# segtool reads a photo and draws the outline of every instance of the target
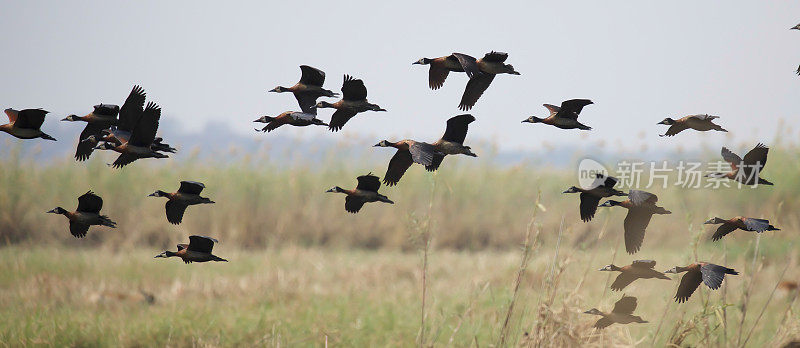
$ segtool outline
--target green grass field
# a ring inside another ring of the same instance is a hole
[[[799,149],[787,146],[773,150],[764,176],[777,186],[738,190],[653,189],[672,216],[654,216],[641,252],[627,256],[622,245],[622,208],[600,209],[594,221],[583,223],[578,217],[578,197],[560,193],[574,183],[574,173],[525,165],[497,168],[453,158],[435,175],[413,167],[397,187],[381,189],[396,205],[371,204],[355,215],[343,211],[344,196],[324,193],[330,186],[355,186],[355,177],[383,164],[354,169],[335,162],[312,168],[300,165],[278,167],[257,156],[215,167],[196,161],[142,162],[118,172],[106,167],[102,157],[81,165],[66,159],[42,166],[14,154],[0,161],[0,242],[0,346],[313,346],[493,346],[775,346],[800,337],[800,317],[795,310],[795,294],[775,289],[778,281],[800,279],[796,238],[800,220],[797,197],[800,190]],[[615,275],[596,270],[607,264],[625,265],[636,259],[656,259],[658,271],[700,260],[734,267],[741,275],[728,277],[718,292],[702,287],[685,305],[671,301],[679,280],[639,280],[624,290],[640,300],[636,313],[650,322],[646,324],[615,325],[601,332],[590,328],[597,318],[581,313],[593,307],[608,311],[622,295],[607,288]],[[70,237],[65,217],[43,213],[57,206],[74,210],[77,196],[91,189],[106,199],[103,211],[118,223],[118,229],[92,228],[84,240]],[[203,181],[216,205],[189,207],[183,225],[168,225],[163,212],[164,200],[146,196],[157,189],[173,191],[181,178]],[[155,255],[184,241],[193,233],[220,239],[214,253],[232,262],[186,265],[176,259],[153,259]],[[701,223],[711,217],[737,215],[768,218],[783,230],[760,235],[738,231],[718,243],[707,240],[712,230]],[[430,241],[424,269],[426,239]]]

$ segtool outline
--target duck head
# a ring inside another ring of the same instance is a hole
[[[577,187],[573,186],[572,186],[563,192],[564,193],[575,193],[582,192]]]
[[[150,197],[167,197],[169,196],[168,193],[161,190],[158,190],[153,193],[147,196]]]
[[[603,313],[598,310],[599,309],[593,308],[591,309],[582,313],[586,314],[599,315],[601,315],[602,317]]]
[[[280,86],[278,86],[272,89],[267,92],[273,92],[278,93],[287,92],[289,91],[288,88]]]
[[[612,264],[609,264],[598,270],[599,271],[618,271],[620,268]]]
[[[413,63],[411,64],[413,65],[417,65],[415,64],[422,65],[427,65],[431,63],[432,61],[432,59],[426,58],[422,58],[417,61]]]
[[[80,121],[80,120],[79,116],[72,114],[61,120],[62,121],[72,121],[72,122],[76,121]]]
[[[111,150],[115,148],[115,146],[111,143],[107,142],[103,142],[101,143],[100,143],[93,149],[98,150]]]
[[[530,116],[530,117],[522,121],[522,123],[540,123],[544,120],[541,118],[539,118],[535,116]]]
[[[325,101],[320,101],[314,106],[317,108],[334,108],[333,104],[330,103]]]
[[[176,255],[174,252],[170,251],[165,251],[155,256],[154,258],[166,258],[171,257]]]
[[[374,147],[393,147],[393,143],[392,143],[387,140],[383,140],[381,141],[375,145],[372,146]]]
[[[673,119],[668,117],[666,118],[657,124],[670,125],[675,124],[676,121]]]
[[[705,224],[720,224],[725,222],[726,221],[722,219],[717,217],[712,218],[703,223]]]
[[[614,200],[609,200],[599,205],[598,207],[611,207],[619,205],[621,202]]]
[[[326,191],[326,193],[343,193],[345,192],[341,187],[337,186],[334,187]]]
[[[676,274],[680,273],[684,271],[683,267],[677,266],[676,266],[672,268],[663,272],[663,273],[667,273]]]
[[[57,207],[49,211],[47,211],[47,213],[60,214],[65,215],[68,211],[61,207]]]

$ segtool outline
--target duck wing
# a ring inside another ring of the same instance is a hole
[[[703,277],[700,271],[688,271],[681,279],[677,292],[674,298],[677,302],[681,303],[686,302],[701,283],[703,281]]]
[[[219,243],[216,239],[204,236],[193,235],[189,237],[190,241],[187,249],[190,251],[196,251],[206,253],[211,253],[212,249],[213,249],[214,243]]]
[[[139,158],[137,156],[127,153],[123,153],[112,163],[112,167],[118,169],[123,167],[133,162]]]
[[[199,195],[205,187],[203,183],[198,182],[194,181],[180,181],[180,187],[178,191],[179,192],[188,194]]]
[[[108,127],[95,123],[87,123],[84,129],[80,134],[75,155],[74,156],[77,161],[83,161],[88,159],[94,150],[96,143],[89,142],[84,140],[92,136],[94,136],[99,139],[102,135],[102,131]]]
[[[446,155],[436,153],[438,154],[434,154],[431,164],[425,167],[427,171],[432,172],[438,170],[442,162]]]
[[[652,269],[656,266],[656,261],[652,260],[636,260],[632,262],[632,266],[635,267],[639,268]]]
[[[721,238],[737,229],[738,228],[734,225],[726,222],[720,225],[712,236],[712,241],[717,241],[721,239]]]
[[[584,222],[588,222],[593,218],[595,214],[601,198],[590,193],[582,192],[580,195],[580,205],[579,207],[581,218]]]
[[[362,80],[355,78],[349,75],[344,75],[344,80],[343,85],[341,89],[344,100],[357,101],[363,100],[367,98],[367,90]]]
[[[331,120],[329,123],[329,130],[336,132],[342,129],[345,124],[353,117],[357,114],[353,111],[342,109],[338,109],[332,116]]]
[[[743,162],[741,157],[740,157],[725,147],[722,147],[721,154],[721,155],[725,161],[729,163],[731,166],[733,171],[737,171],[739,167],[739,165]]]
[[[398,150],[391,159],[386,173],[383,180],[385,185],[392,186],[396,185],[406,171],[414,162],[411,153],[405,150]]]
[[[467,74],[470,79],[475,75],[481,73],[480,69],[475,58],[471,56],[465,54],[457,53],[453,53],[452,56],[456,57],[463,69]]]
[[[166,214],[168,222],[176,225],[181,223],[184,213],[188,206],[184,204],[177,201],[172,200],[168,200],[165,205]]]
[[[735,270],[725,267],[713,264],[705,264],[700,268],[700,272],[702,275],[702,280],[707,286],[713,290],[718,289],[721,285],[724,279],[725,274],[739,274]]]
[[[658,202],[658,197],[654,194],[645,191],[637,190],[630,190],[628,195],[629,199],[634,206],[640,206],[644,204],[654,204]]]
[[[602,319],[597,320],[593,327],[599,329],[603,329],[613,324],[615,322],[611,319],[606,317],[600,318]]]
[[[624,230],[626,251],[630,254],[633,254],[639,251],[643,242],[646,228],[650,221],[653,214],[649,209],[643,208],[638,208],[635,206],[630,208],[624,222]]]
[[[146,93],[142,87],[135,85],[119,111],[119,120],[118,125],[119,129],[129,132],[131,132],[136,125],[143,111],[146,97]]]
[[[317,86],[321,88],[324,83],[325,79],[325,73],[318,69],[305,65],[300,65],[301,73],[301,78],[299,82],[305,85]]]
[[[745,164],[745,171],[749,178],[749,173],[755,170],[757,174],[763,169],[767,161],[767,159],[769,148],[760,142],[756,147],[749,151],[745,156],[742,162]]]
[[[481,72],[478,72],[471,77],[467,84],[458,108],[465,111],[470,110],[485,91],[489,87],[495,76],[494,74],[489,74]]]
[[[102,208],[103,204],[102,198],[98,196],[91,191],[87,192],[78,198],[78,206],[77,211],[80,212],[93,213],[98,214]]]
[[[433,158],[435,154],[439,153],[436,149],[436,147],[430,144],[422,142],[413,142],[409,147],[409,151],[412,156],[413,162],[420,164],[424,166],[428,166],[432,164]]]
[[[360,176],[356,179],[358,180],[357,189],[362,190],[368,191],[377,192],[380,186],[380,181],[378,177],[370,173],[366,175]]]
[[[48,112],[42,109],[25,109],[17,112],[17,118],[14,123],[14,127],[18,128],[31,129],[40,129],[40,128],[44,121],[45,117]]]
[[[663,136],[667,136],[668,137],[673,136],[689,128],[685,122],[676,122],[670,126],[666,132]]]
[[[490,62],[502,63],[506,61],[508,57],[508,53],[502,52],[492,51],[490,52],[485,54],[483,58],[480,60]]]
[[[637,306],[637,301],[636,297],[628,296],[623,295],[623,297],[615,303],[612,313],[623,314],[629,314],[629,315],[633,313]]]
[[[149,147],[154,141],[159,124],[161,113],[161,108],[153,102],[149,102],[147,106],[142,113],[133,131],[132,131],[129,143],[135,146],[144,147]]]
[[[70,221],[69,225],[70,231],[70,232],[73,236],[78,238],[82,238],[86,236],[90,225],[86,225],[81,223]]]
[[[345,199],[345,210],[348,212],[353,213],[357,213],[362,208],[365,203],[362,198],[348,195]]]
[[[468,130],[468,126],[471,122],[475,121],[475,117],[469,114],[463,114],[448,119],[446,129],[442,139],[450,142],[454,142],[459,144],[463,144]]]
[[[610,289],[614,291],[620,291],[637,279],[635,276],[623,272],[618,275],[613,283],[611,284]]]
[[[769,225],[769,221],[765,219],[746,218],[744,221],[745,226],[751,231],[758,232],[762,232],[767,231]]]

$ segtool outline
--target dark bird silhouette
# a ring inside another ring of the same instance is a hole
[[[438,140],[431,145],[441,154],[435,154],[430,165],[426,166],[427,171],[433,171],[437,170],[446,155],[453,155],[462,154],[473,157],[478,157],[472,152],[470,147],[463,145],[468,129],[468,125],[476,119],[471,114],[464,114],[452,117],[448,120],[444,135]]]
[[[713,120],[719,118],[719,116],[715,116],[704,114],[700,115],[690,115],[676,120],[668,117],[657,124],[669,125],[670,126],[665,134],[659,136],[664,136],[671,137],[687,129],[691,129],[699,131],[707,131],[712,130],[724,132],[729,132],[718,125],[713,123]]]
[[[591,309],[583,313],[601,316],[601,318],[592,326],[598,329],[603,329],[615,323],[623,324],[636,323],[649,323],[640,317],[632,315],[637,306],[637,299],[634,297],[624,295],[621,299],[616,302],[614,307],[610,313],[605,313],[595,308]]]
[[[338,186],[334,187],[325,192],[342,193],[347,195],[345,199],[345,211],[352,213],[358,213],[365,203],[374,202],[382,202],[391,204],[395,204],[387,197],[378,193],[380,182],[379,178],[369,173],[369,174],[357,177],[358,183],[356,188],[351,190],[344,189]]]
[[[316,104],[316,108],[334,108],[338,110],[334,113],[329,124],[329,129],[334,132],[339,130],[353,117],[359,113],[367,111],[387,111],[376,104],[371,104],[367,99],[367,90],[362,80],[353,78],[354,77],[345,74],[342,89],[342,99],[334,103],[330,103],[322,101]]]
[[[738,273],[733,269],[705,262],[698,262],[685,267],[677,266],[664,272],[678,274],[683,272],[687,272],[682,278],[675,297],[676,302],[681,303],[686,302],[701,283],[705,283],[710,289],[715,290],[720,287],[724,279],[725,274],[738,275]]]
[[[391,159],[383,181],[388,186],[393,186],[397,184],[405,172],[413,163],[417,163],[427,167],[432,165],[436,155],[444,155],[436,149],[434,145],[407,139],[396,142],[390,142],[384,139],[373,147],[393,147],[397,149],[396,153]]]
[[[148,196],[153,197],[166,197],[168,200],[165,205],[167,220],[171,223],[176,225],[181,223],[185,211],[189,205],[206,204],[213,204],[215,202],[205,197],[201,197],[200,194],[205,187],[203,183],[192,181],[181,181],[180,186],[177,192],[171,193],[159,190]]]
[[[573,99],[562,102],[560,107],[549,104],[543,104],[550,112],[550,116],[543,119],[535,116],[531,116],[521,122],[526,123],[541,123],[551,125],[563,129],[572,129],[591,130],[592,128],[581,123],[577,120],[583,108],[584,107],[594,103],[590,100],[586,99]]]
[[[284,112],[275,117],[263,116],[253,122],[267,123],[267,125],[260,130],[256,129],[257,131],[270,132],[281,126],[286,125],[301,127],[312,125],[318,125],[327,126],[329,125],[316,117],[316,110],[314,109],[312,113],[289,111]]]
[[[726,235],[738,229],[760,233],[767,231],[779,231],[780,229],[770,224],[769,220],[763,219],[749,218],[738,216],[727,220],[718,217],[714,217],[703,224],[721,224],[716,230],[711,239],[716,242]]]
[[[731,171],[726,173],[714,173],[706,174],[705,177],[722,178],[727,178],[741,183],[747,185],[773,185],[773,183],[761,178],[760,174],[766,164],[769,148],[760,143],[745,155],[744,159],[735,154],[725,147],[722,148],[721,153],[724,160],[729,163],[731,167]]]
[[[56,141],[56,139],[41,131],[41,127],[48,112],[42,109],[30,109],[16,110],[8,108],[5,112],[9,120],[8,124],[0,125],[0,131],[5,132],[19,139],[30,139],[39,138]]]
[[[490,85],[494,79],[495,75],[504,73],[515,75],[520,75],[520,73],[514,70],[512,65],[504,63],[508,57],[508,53],[492,51],[480,59],[476,59],[468,55],[457,53],[452,54],[457,58],[463,69],[468,75],[469,79],[459,105],[459,109],[466,111],[471,109],[484,92]]]
[[[285,87],[279,86],[269,91],[278,93],[287,92],[292,92],[296,99],[301,109],[304,113],[315,114],[316,105],[318,97],[337,97],[338,93],[322,88],[325,80],[325,73],[318,69],[305,65],[300,65],[301,75],[300,81],[290,87]]]
[[[464,72],[464,69],[458,59],[453,55],[436,58],[422,58],[411,64],[425,65],[429,65],[429,85],[430,89],[435,90],[441,88],[449,74],[449,72]]]
[[[78,198],[78,206],[75,212],[70,212],[60,206],[46,213],[51,213],[63,215],[67,217],[69,221],[69,225],[70,233],[77,238],[81,238],[85,237],[91,225],[98,225],[116,228],[116,223],[104,215],[99,215],[103,205],[103,199],[90,191]]]
[[[579,187],[573,186],[562,193],[580,193],[580,205],[579,207],[581,218],[584,222],[590,221],[594,216],[601,199],[613,196],[627,196],[627,194],[613,188],[616,184],[618,180],[613,177],[607,177],[601,174],[597,174],[594,182],[589,189],[584,189]]]
[[[671,212],[663,208],[656,205],[658,198],[655,194],[638,190],[630,190],[628,195],[629,199],[624,201],[609,200],[599,206],[603,207],[620,206],[629,210],[624,221],[625,240],[626,250],[629,254],[633,254],[639,251],[643,242],[645,230],[654,214],[671,214]]]
[[[615,271],[620,273],[610,287],[614,291],[620,291],[637,279],[664,279],[668,280],[671,279],[661,272],[657,271],[653,269],[656,264],[656,261],[650,260],[636,260],[629,265],[621,267],[611,264],[607,265],[598,271]]]
[[[161,107],[150,101],[141,114],[127,142],[121,143],[104,142],[94,149],[112,150],[121,154],[112,165],[115,168],[120,168],[139,159],[148,158],[167,158],[169,157],[153,149],[153,145],[158,127],[161,114]]]
[[[202,262],[215,261],[228,262],[228,260],[219,257],[212,254],[214,243],[218,243],[218,240],[209,237],[193,235],[189,237],[190,241],[189,244],[178,244],[177,247],[178,251],[174,252],[170,251],[165,251],[160,254],[155,256],[155,258],[160,258],[179,257],[187,264],[194,262]]]
[[[92,112],[84,116],[69,115],[61,121],[79,122],[78,121],[86,122],[84,129],[80,134],[75,156],[76,161],[84,161],[88,159],[93,151],[96,144],[85,140],[93,136],[97,139],[103,136],[103,131],[117,125],[118,121],[117,117],[120,109],[118,105],[104,104],[94,105]]]
[[[794,29],[796,30],[800,30],[800,24],[799,24],[791,28],[790,29],[790,30]]]

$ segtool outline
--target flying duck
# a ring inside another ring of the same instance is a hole
[[[215,202],[205,197],[201,197],[200,194],[205,187],[203,183],[192,181],[181,181],[179,191],[172,193],[158,190],[148,196],[153,197],[166,197],[168,200],[165,205],[167,220],[171,223],[176,225],[181,223],[185,211],[189,205],[206,204],[213,204]]]
[[[693,129],[699,131],[707,131],[712,130],[724,132],[729,132],[713,122],[713,120],[719,118],[719,116],[715,116],[704,114],[700,115],[691,115],[675,120],[668,117],[657,124],[669,125],[670,126],[665,134],[659,136],[665,137],[663,136],[671,137],[687,129]]]
[[[318,108],[334,108],[338,110],[332,116],[328,129],[335,132],[339,130],[353,117],[358,113],[369,111],[387,111],[376,104],[371,104],[367,99],[367,90],[362,80],[356,79],[349,75],[344,75],[344,81],[341,89],[342,93],[342,99],[334,103],[329,103],[325,101],[321,101],[315,105]]]
[[[625,240],[626,250],[629,254],[633,254],[639,251],[643,242],[646,227],[648,226],[653,214],[671,214],[671,212],[663,208],[656,205],[658,198],[655,194],[638,190],[630,190],[628,195],[629,199],[623,202],[613,200],[609,200],[600,205],[602,207],[621,206],[629,210],[624,221]]]
[[[435,90],[441,88],[446,79],[451,71],[456,72],[464,72],[464,69],[456,56],[450,55],[432,59],[428,58],[422,58],[411,64],[425,65],[429,65],[429,85],[430,89]]]
[[[715,290],[720,287],[724,279],[725,274],[738,275],[739,273],[733,269],[705,262],[698,262],[685,267],[677,266],[663,273],[672,273],[676,274],[686,272],[682,278],[675,297],[676,302],[681,303],[686,302],[701,283],[705,283],[710,289]]]
[[[473,157],[478,157],[472,152],[470,147],[463,145],[468,129],[468,125],[476,119],[471,114],[463,114],[448,119],[446,129],[444,135],[438,140],[432,144],[439,153],[434,155],[431,165],[426,166],[426,170],[431,171],[437,170],[446,155],[451,155],[462,154]]]
[[[116,228],[116,223],[104,215],[99,215],[103,205],[103,199],[90,191],[89,191],[78,198],[78,206],[75,212],[70,212],[60,206],[47,212],[66,216],[69,220],[70,233],[77,238],[81,238],[85,237],[91,225],[98,225]]]
[[[95,139],[101,137],[103,131],[113,126],[117,125],[118,121],[117,117],[120,109],[118,105],[104,104],[94,105],[92,112],[84,116],[69,115],[61,121],[79,122],[78,121],[86,122],[86,125],[80,134],[76,152],[74,157],[78,161],[84,161],[88,159],[93,151],[96,144],[86,140],[94,135]]]
[[[190,241],[189,244],[178,244],[177,247],[178,251],[174,252],[170,251],[165,251],[160,254],[155,256],[155,258],[160,258],[179,257],[187,264],[194,262],[206,262],[210,261],[225,262],[229,261],[212,254],[214,243],[219,243],[216,239],[204,236],[193,235],[189,237]]]
[[[305,65],[300,65],[301,75],[300,81],[291,87],[285,87],[279,86],[269,91],[278,93],[287,92],[292,92],[296,99],[301,109],[304,113],[315,114],[315,105],[319,97],[337,97],[338,93],[322,88],[325,80],[325,73],[318,69]]]
[[[267,125],[260,130],[256,129],[255,131],[270,132],[283,125],[288,125],[302,127],[312,125],[318,125],[327,126],[329,125],[316,117],[316,109],[314,108],[309,112],[304,112],[286,111],[275,117],[263,116],[253,122],[267,123]]]
[[[152,149],[158,127],[161,114],[161,107],[150,101],[142,113],[135,127],[131,133],[128,141],[120,144],[105,142],[97,146],[95,149],[109,150],[113,150],[121,154],[112,165],[115,168],[120,168],[139,159],[148,158],[166,158],[170,157]]]
[[[345,211],[352,213],[358,213],[365,203],[374,202],[382,202],[391,204],[395,204],[387,197],[378,193],[380,182],[379,178],[369,173],[369,174],[357,177],[358,183],[356,189],[348,190],[344,189],[338,186],[334,187],[325,192],[332,193],[343,193],[347,195],[345,202]]]
[[[422,142],[407,139],[396,142],[390,142],[384,139],[373,147],[393,147],[397,149],[396,153],[391,159],[383,181],[388,186],[395,186],[409,167],[414,163],[417,163],[427,167],[432,165],[436,155],[444,155],[436,149],[434,145]]]
[[[623,324],[636,323],[648,323],[640,317],[632,315],[637,306],[637,299],[634,297],[624,295],[621,299],[616,302],[614,307],[610,313],[604,313],[595,308],[591,309],[583,313],[601,316],[601,318],[592,326],[598,329],[603,329],[615,323]]]
[[[562,193],[580,193],[580,205],[579,207],[581,218],[584,222],[590,221],[594,216],[601,199],[613,196],[627,196],[627,194],[613,188],[616,184],[618,180],[616,178],[598,173],[590,189],[584,189],[579,187],[573,186]]]
[[[703,223],[706,224],[721,224],[714,233],[711,238],[713,241],[717,241],[726,235],[738,229],[760,233],[767,231],[779,231],[780,229],[770,224],[769,220],[743,217],[741,215],[727,220],[717,217],[715,217]]]
[[[41,127],[48,112],[42,109],[30,109],[16,110],[9,108],[5,112],[9,120],[8,124],[0,125],[0,131],[5,132],[19,139],[30,139],[39,138],[56,141],[56,139],[41,131]]]
[[[722,178],[727,178],[741,183],[745,185],[773,185],[773,183],[761,178],[760,174],[766,164],[769,148],[760,143],[745,155],[744,159],[735,154],[725,147],[722,148],[721,153],[724,160],[729,163],[731,167],[731,171],[726,173],[710,173],[705,175],[705,177]]]
[[[555,105],[547,104],[543,104],[550,112],[550,116],[543,119],[535,116],[531,116],[521,122],[526,123],[541,123],[551,125],[563,129],[572,129],[591,130],[592,128],[581,123],[577,119],[583,107],[594,103],[590,100],[586,99],[570,99],[562,102],[560,107]]]
[[[466,111],[471,109],[494,79],[495,75],[505,73],[515,75],[521,75],[509,64],[504,64],[508,56],[508,53],[492,51],[480,59],[476,59],[468,55],[459,53],[452,53],[457,58],[463,69],[468,75],[469,79],[459,105],[459,109]]]
[[[620,273],[610,287],[614,291],[620,291],[637,279],[664,279],[668,280],[671,279],[661,272],[654,270],[654,266],[656,265],[656,261],[650,260],[636,260],[629,265],[621,267],[611,264],[607,265],[598,271],[615,271]]]

